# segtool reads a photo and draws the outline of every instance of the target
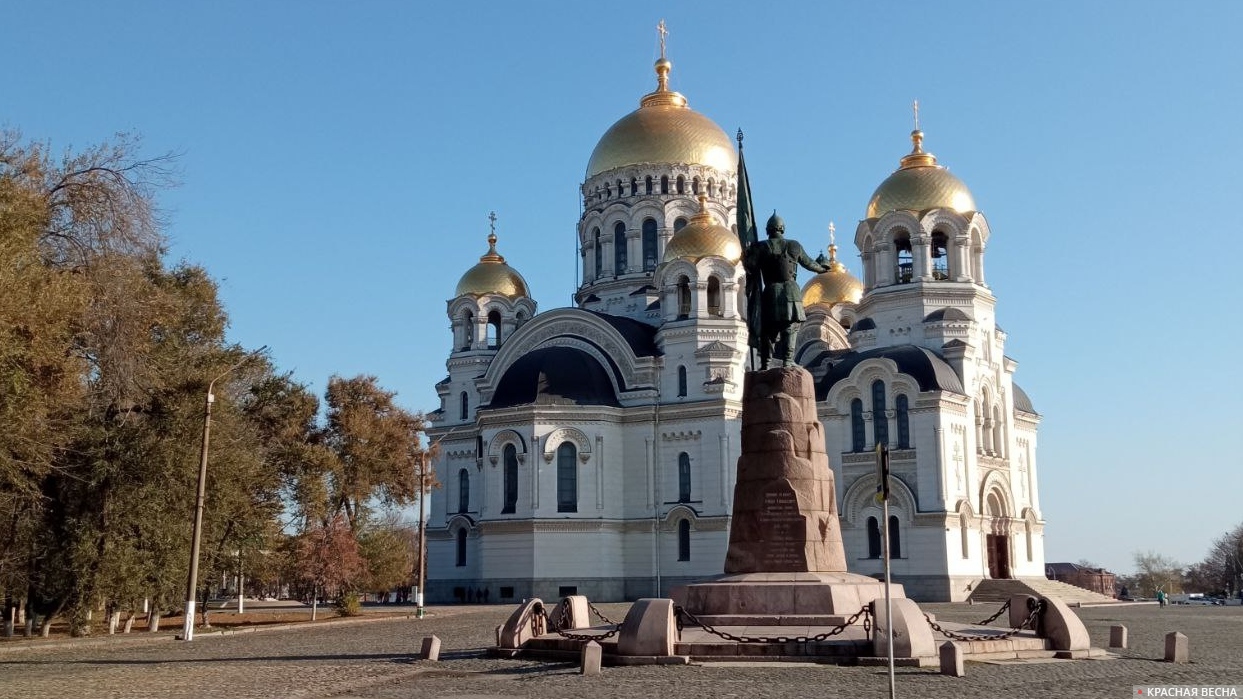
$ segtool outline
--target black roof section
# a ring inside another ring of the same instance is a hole
[[[930,350],[913,345],[899,345],[858,352],[848,352],[837,357],[821,355],[814,360],[828,360],[832,364],[816,386],[816,398],[818,402],[825,399],[830,389],[839,381],[846,378],[859,363],[872,358],[885,358],[894,361],[900,372],[914,378],[918,383],[920,391],[943,390],[965,395],[961,382],[954,369],[938,355]]]
[[[595,358],[578,349],[567,347],[546,347],[526,354],[511,365],[502,377],[487,409],[502,408],[520,405],[590,405],[621,406],[606,371]]]
[[[851,331],[860,330],[867,330],[876,329],[876,323],[871,317],[865,317],[854,322],[850,328]]]
[[[628,343],[636,356],[641,357],[656,356],[660,354],[655,341],[657,330],[654,326],[632,319],[593,311],[586,310],[584,311],[601,319],[616,329]]]
[[[957,321],[968,321],[972,320],[970,316],[959,308],[942,308],[928,314],[924,319],[924,322]]]
[[[1013,384],[1013,403],[1016,410],[1038,415],[1028,394],[1017,384]]]

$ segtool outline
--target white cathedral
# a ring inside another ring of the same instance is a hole
[[[578,232],[583,278],[573,306],[539,313],[523,278],[498,252],[495,232],[488,236],[488,251],[462,277],[447,308],[454,340],[428,436],[438,445],[428,527],[428,602],[506,601],[580,593],[601,602],[667,595],[671,587],[723,574],[740,436],[741,383],[748,359],[742,248],[734,227],[738,154],[729,136],[667,85],[672,64],[662,56],[656,63],[657,88],[603,134],[587,164]],[[862,259],[863,281],[849,273],[829,245],[828,271],[810,278],[803,290],[808,319],[798,335],[796,360],[812,374],[837,492],[842,534],[851,573],[882,574],[882,511],[876,500],[876,444],[889,445],[893,477],[889,527],[892,575],[916,601],[962,601],[983,578],[1044,577],[1043,525],[1038,496],[1035,449],[1039,415],[1012,378],[1017,363],[1004,354],[1006,335],[996,322],[996,301],[985,281],[984,256],[991,230],[966,186],[924,149],[919,128],[911,134],[913,149],[871,197],[853,238]]]

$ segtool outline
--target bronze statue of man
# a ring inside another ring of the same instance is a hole
[[[818,273],[828,272],[828,267],[811,259],[797,241],[784,238],[784,220],[774,212],[766,224],[767,240],[751,243],[744,257],[744,267],[748,276],[748,314],[752,345],[759,348],[762,369],[770,369],[775,358],[784,367],[794,367],[794,341],[800,325],[806,318],[802,302],[802,291],[796,280],[798,265]]]

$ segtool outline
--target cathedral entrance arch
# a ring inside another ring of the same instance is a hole
[[[1011,575],[1009,520],[1005,512],[1000,493],[994,491],[989,493],[986,500],[986,513],[990,520],[990,525],[986,539],[986,555],[989,577],[995,579],[1009,579]]]

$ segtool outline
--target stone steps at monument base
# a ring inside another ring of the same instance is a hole
[[[972,604],[993,603],[1001,604],[1007,601],[1014,595],[1024,594],[1042,597],[1050,597],[1058,599],[1068,604],[1082,604],[1111,603],[1117,600],[1084,588],[1045,578],[1022,578],[1018,579],[985,579],[976,584],[974,589],[968,599]]]

